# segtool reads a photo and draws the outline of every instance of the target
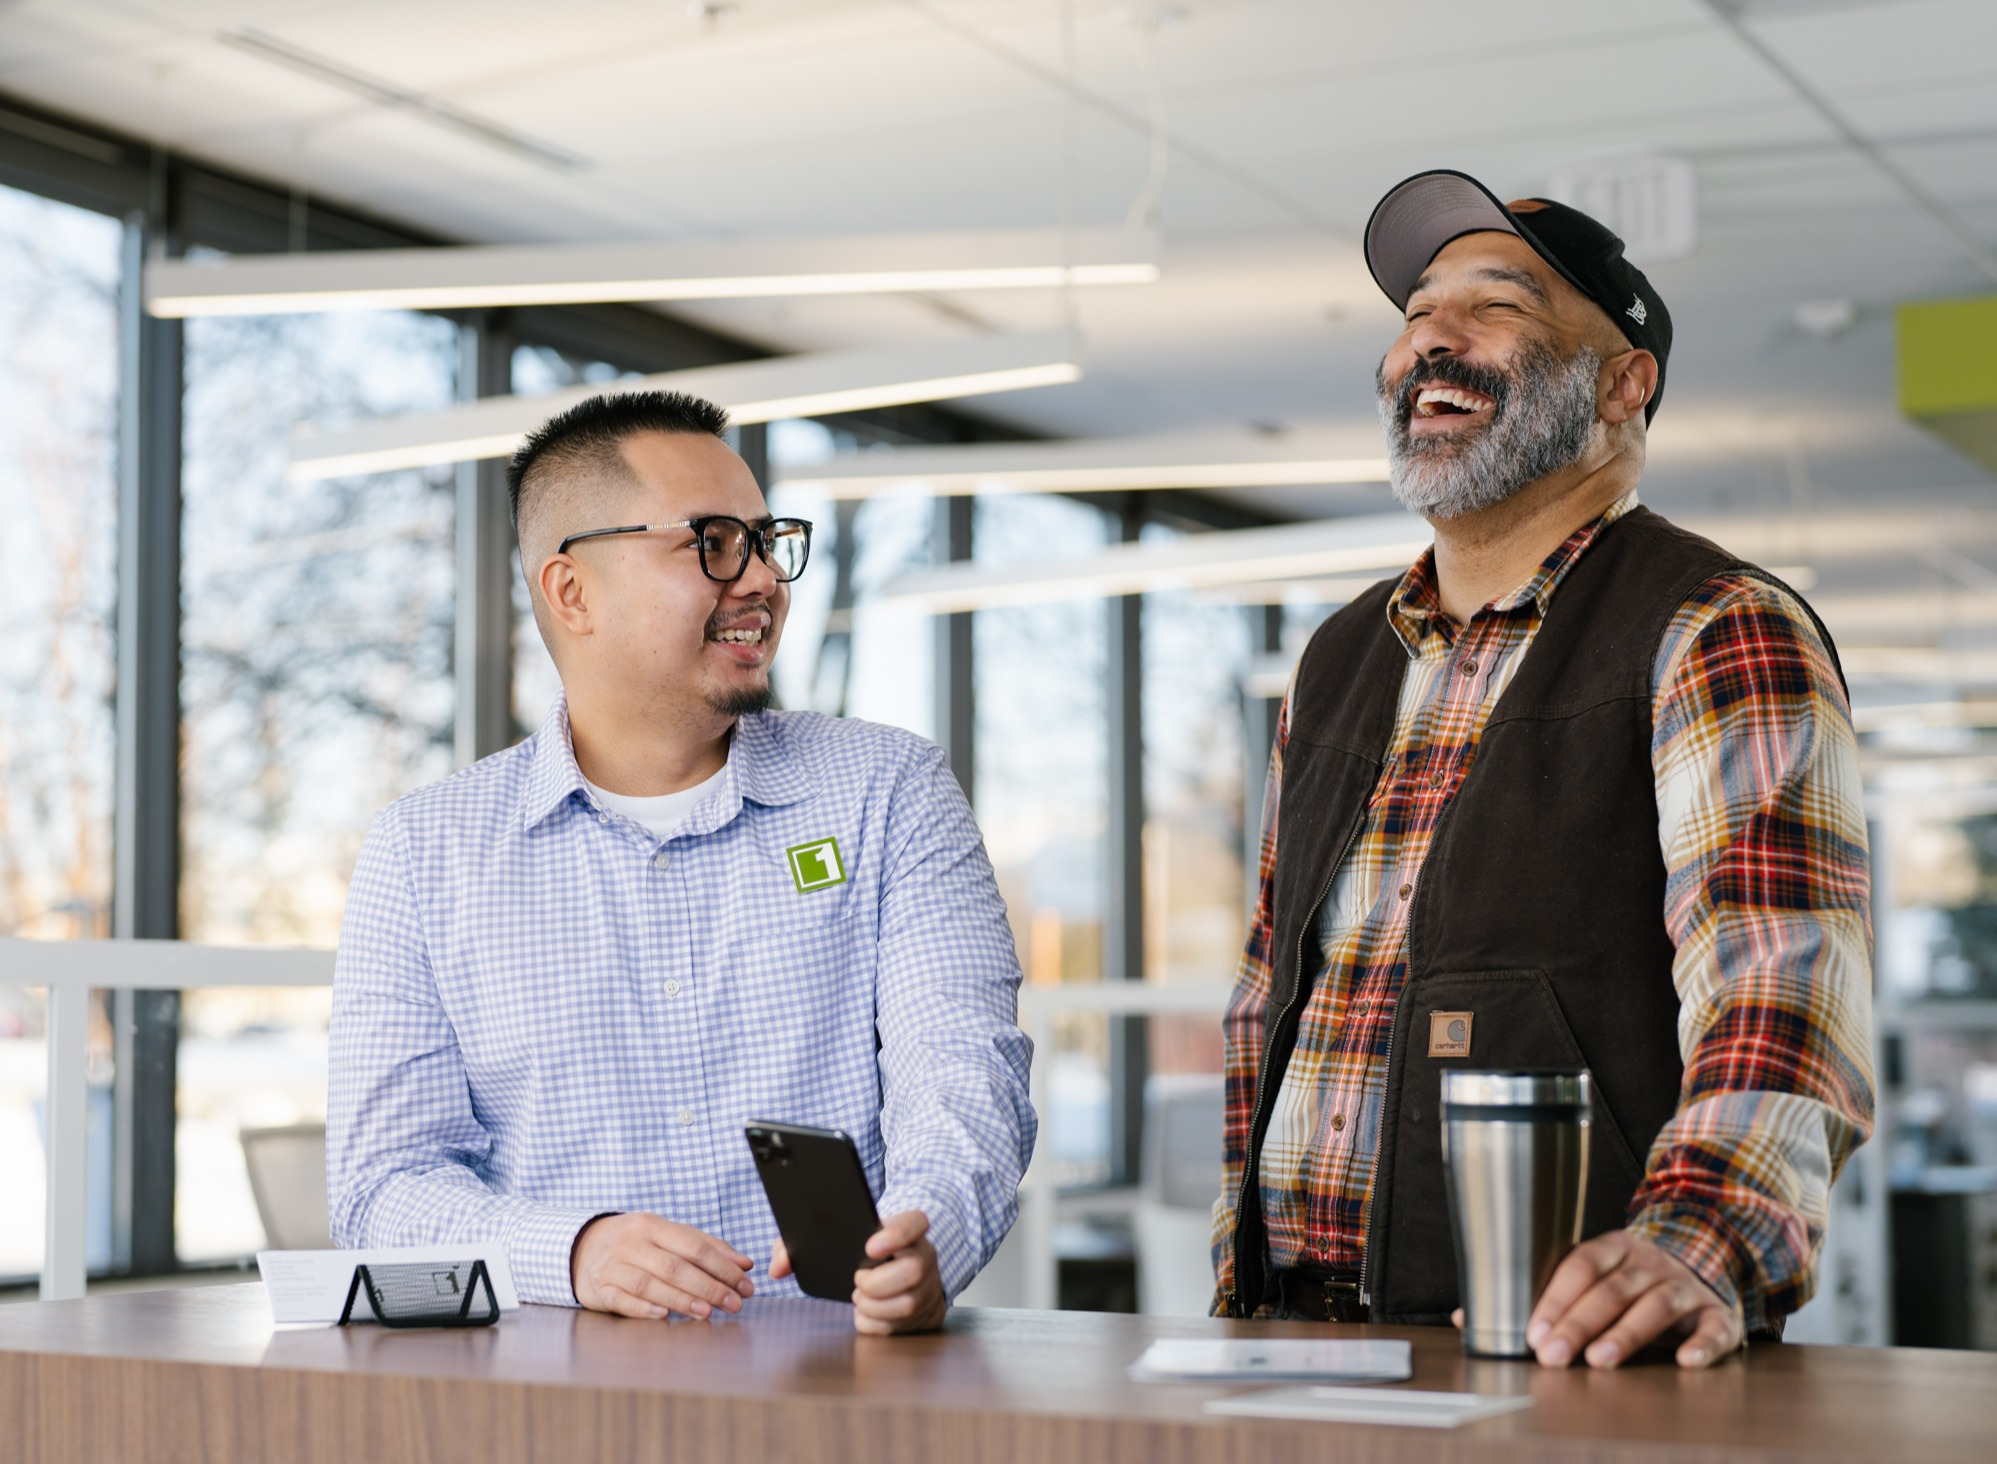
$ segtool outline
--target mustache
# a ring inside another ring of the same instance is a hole
[[[1376,394],[1389,411],[1392,425],[1404,433],[1412,418],[1419,387],[1437,385],[1474,391],[1494,400],[1493,421],[1503,417],[1517,379],[1497,367],[1475,365],[1454,357],[1442,356],[1431,361],[1419,362],[1408,370],[1396,385],[1390,389],[1385,378],[1385,357],[1376,369]]]
[[[774,609],[766,597],[736,607],[725,612],[718,610],[711,616],[705,627],[706,633],[711,635],[758,611],[768,615],[773,625],[776,619]]]

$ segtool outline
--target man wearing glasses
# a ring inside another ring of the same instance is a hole
[[[885,1221],[853,1290],[856,1328],[877,1333],[932,1329],[1007,1233],[1037,1126],[1028,1100],[1029,1043],[1015,1024],[1019,967],[992,871],[965,799],[936,747],[894,728],[772,709],[770,673],[795,580],[808,563],[811,524],[771,517],[752,473],[723,440],[727,414],[697,398],[651,392],[593,397],[530,436],[509,465],[512,508],[536,619],[564,689],[536,735],[382,811],[356,866],[337,960],[329,1084],[328,1157],[333,1237],[347,1247],[489,1240],[505,1244],[522,1299],[649,1317],[734,1313],[754,1291],[795,1292],[741,1127],[756,1117],[842,1129],[854,1138]]]

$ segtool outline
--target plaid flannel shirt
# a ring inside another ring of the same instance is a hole
[[[1628,1224],[1678,1255],[1755,1327],[1807,1301],[1835,1173],[1872,1124],[1869,867],[1855,739],[1841,682],[1806,610],[1763,580],[1725,573],[1704,584],[1672,619],[1655,658],[1652,757],[1667,889],[1663,917],[1674,946],[1684,1076],[1678,1110],[1652,1144]],[[1517,591],[1493,601],[1461,628],[1439,607],[1431,550],[1408,571],[1389,604],[1390,621],[1409,654],[1388,765],[1404,771],[1382,778],[1320,914],[1320,964],[1262,1147],[1259,1182],[1271,1267],[1356,1268],[1362,1258],[1385,1092],[1387,1039],[1405,976],[1409,901],[1441,816],[1470,766],[1487,717],[1523,662],[1560,582],[1607,526],[1636,505],[1634,492],[1564,542]],[[1272,886],[1289,698],[1284,699],[1263,813],[1259,902],[1225,1023],[1227,1095],[1223,1189],[1215,1208],[1213,1242],[1219,1297],[1232,1284],[1232,1235],[1271,981]]]

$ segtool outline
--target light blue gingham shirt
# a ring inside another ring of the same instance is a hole
[[[487,1240],[505,1244],[523,1300],[573,1305],[569,1254],[581,1226],[603,1212],[648,1211],[713,1234],[755,1258],[758,1294],[795,1294],[795,1280],[771,1283],[766,1268],[776,1229],[741,1129],[752,1117],[837,1128],[853,1136],[882,1213],[926,1211],[945,1287],[953,1297],[991,1257],[1017,1214],[1016,1193],[1037,1132],[1028,1092],[1031,1044],[1015,1024],[1020,968],[991,867],[966,800],[937,747],[898,729],[797,711],[740,718],[720,784],[667,841],[592,803],[574,758],[564,703],[533,738],[398,800],[378,815],[354,874],[335,967],[327,1151],[333,1239],[344,1248]],[[833,869],[807,855],[801,882],[786,851],[834,839],[844,882],[803,889]]]

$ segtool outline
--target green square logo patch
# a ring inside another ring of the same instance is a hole
[[[789,848],[786,853],[797,891],[805,893],[845,883],[846,875],[835,838],[825,838]]]

